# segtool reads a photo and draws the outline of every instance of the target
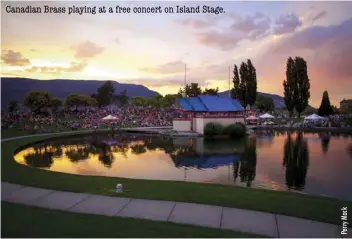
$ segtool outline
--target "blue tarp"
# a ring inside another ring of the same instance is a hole
[[[201,95],[196,97],[182,98],[178,98],[177,101],[180,106],[185,110],[187,111],[210,112],[227,112],[242,111],[242,107],[239,102],[235,99],[232,99],[223,97],[207,95]]]

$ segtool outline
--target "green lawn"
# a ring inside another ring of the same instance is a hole
[[[134,179],[118,178],[95,176],[81,176],[49,171],[33,168],[18,164],[13,159],[15,150],[24,145],[30,144],[37,140],[41,140],[56,136],[37,136],[37,137],[11,141],[2,143],[2,158],[1,163],[2,177],[2,181],[65,191],[80,192],[105,195],[116,196],[115,187],[117,183],[122,183],[124,188],[124,192],[121,196],[125,197],[162,200],[178,201],[248,209],[275,213],[321,221],[339,225],[341,224],[341,207],[352,207],[352,202],[320,197],[304,195],[288,192],[238,187],[230,185],[207,184],[173,181],[142,180]],[[349,223],[352,224],[352,217],[349,217]]]
[[[4,139],[14,137],[20,136],[29,135],[29,132],[20,130],[21,129],[14,128],[12,129],[2,129],[1,132],[1,138]]]
[[[96,215],[79,214],[59,211],[6,203],[1,203],[1,214],[2,218],[1,223],[2,228],[1,233],[1,237],[30,237],[34,238],[39,237],[46,237],[51,238],[55,237],[68,238],[82,237],[97,238],[136,237],[144,238],[163,237],[168,237],[177,238],[186,237],[207,238],[212,237],[216,238],[253,237],[258,237],[257,235],[244,233],[228,230],[216,229],[178,224],[167,222],[162,222],[128,218],[111,217]]]

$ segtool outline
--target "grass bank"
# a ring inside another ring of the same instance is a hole
[[[352,207],[352,202],[328,198],[304,195],[288,192],[282,192],[269,190],[245,188],[228,185],[207,184],[186,182],[172,181],[145,180],[92,176],[81,176],[43,170],[29,167],[16,163],[13,158],[16,149],[37,141],[55,137],[59,135],[53,136],[39,136],[17,140],[2,142],[2,181],[45,188],[58,190],[116,196],[115,187],[117,183],[122,183],[124,188],[123,197],[164,200],[176,201],[224,206],[247,209],[280,214],[315,220],[340,225],[341,223],[341,207]],[[349,217],[349,222],[351,225],[352,221]]]
[[[191,226],[166,222],[161,222],[138,219],[113,217],[72,213],[38,208],[7,203],[2,203],[2,216],[4,219],[1,223],[2,228],[1,233],[1,237],[20,237],[41,238],[45,237],[50,238],[82,238],[86,237],[91,238],[115,238],[119,237],[150,238],[160,237],[171,238],[187,238],[191,237],[202,238],[214,237],[213,238],[257,237],[257,235],[227,230]]]

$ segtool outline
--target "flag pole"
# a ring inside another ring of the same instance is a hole
[[[185,63],[185,70],[184,83],[184,97],[186,97],[186,70],[187,68]]]
[[[229,76],[228,80],[229,86],[229,98],[231,98],[231,93],[230,80],[230,65],[229,68]]]
[[[186,86],[186,74],[187,68],[185,63],[185,75],[184,79],[185,83],[185,88]]]

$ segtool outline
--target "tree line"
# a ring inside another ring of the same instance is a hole
[[[123,90],[119,95],[115,95],[115,89],[111,81],[106,81],[97,89],[96,93],[89,95],[90,94],[71,93],[62,100],[54,96],[49,91],[37,90],[28,92],[23,99],[23,105],[29,108],[32,112],[37,114],[42,113],[47,113],[49,108],[54,114],[63,106],[67,108],[78,107],[99,107],[99,108],[114,104],[120,107],[124,107],[128,105],[139,106],[167,107],[171,107],[176,101],[177,95],[167,95],[164,97],[160,95],[149,97],[142,97],[140,96],[129,98],[127,94],[127,90]],[[12,112],[17,110],[19,106],[19,102],[15,100],[9,101],[8,111]]]

